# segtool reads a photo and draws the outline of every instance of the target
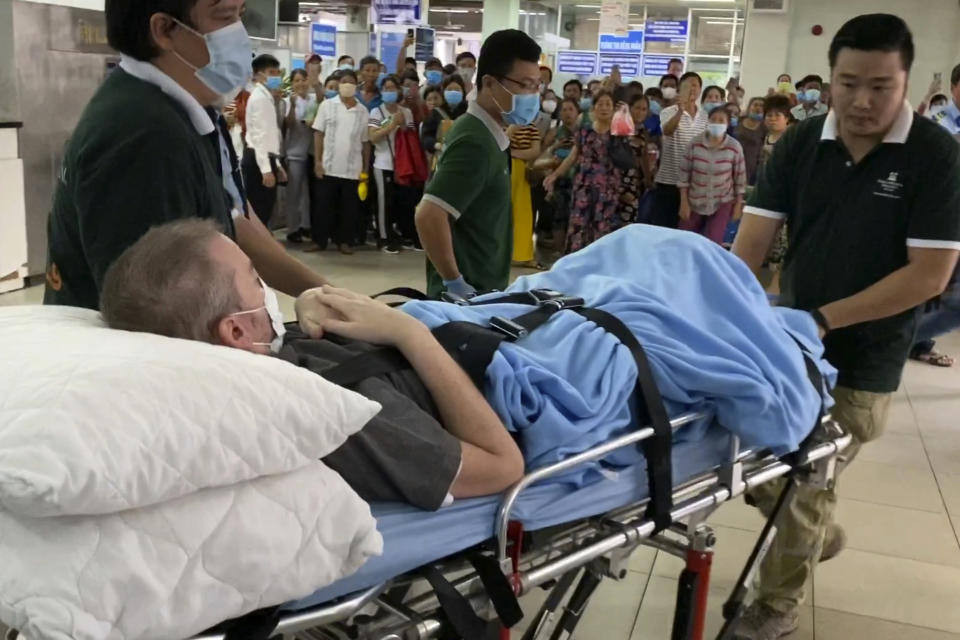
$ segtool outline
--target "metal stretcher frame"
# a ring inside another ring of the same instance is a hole
[[[635,444],[654,435],[650,426],[615,439],[554,464],[529,472],[503,497],[495,525],[495,557],[504,573],[508,576],[518,597],[615,554],[623,561],[642,543],[686,559],[688,570],[701,572],[708,581],[714,534],[701,523],[716,507],[758,486],[789,474],[796,468],[819,464],[819,471],[807,480],[829,485],[837,455],[850,444],[851,438],[827,415],[820,425],[825,437],[808,448],[804,456],[792,465],[775,457],[741,449],[738,439],[732,435],[727,463],[682,482],[673,491],[672,527],[669,532],[689,539],[690,545],[684,545],[663,534],[653,537],[655,524],[643,514],[649,499],[602,514],[558,526],[560,544],[540,545],[528,555],[521,554],[519,533],[510,517],[520,493],[535,483],[560,474],[586,462],[602,459],[617,449]],[[320,639],[345,636],[324,634],[323,627],[349,621],[373,604],[408,626],[407,632],[396,633],[385,628],[362,638],[435,638],[444,624],[436,595],[429,591],[397,605],[382,598],[388,590],[420,580],[416,573],[400,576],[335,601],[300,610],[283,612],[273,635]],[[468,572],[450,583],[478,609],[487,610],[490,603],[476,572]],[[692,630],[678,637],[675,620],[674,637],[697,639],[702,638],[707,589],[703,585],[691,596],[700,598],[691,617]],[[470,565],[456,556],[430,564],[443,567],[444,573],[463,573]],[[669,421],[673,431],[708,416],[702,412],[688,412]],[[226,634],[209,632],[196,636],[192,640],[225,640]],[[604,575],[621,580],[626,573],[607,563]],[[567,553],[557,550],[566,547],[572,549]],[[508,629],[500,637],[509,638]]]

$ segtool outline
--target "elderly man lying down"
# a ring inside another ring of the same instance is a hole
[[[366,500],[402,500],[426,509],[438,509],[446,500],[497,493],[514,483],[523,474],[523,460],[516,443],[474,385],[420,321],[383,304],[342,289],[325,287],[298,301],[298,313],[316,337],[329,333],[324,339],[310,339],[294,330],[285,333],[275,294],[263,283],[248,257],[208,221],[188,220],[153,228],[118,259],[107,272],[101,298],[101,313],[111,328],[146,332],[218,344],[274,356],[318,373],[355,356],[368,343],[396,346],[415,369],[360,382],[354,390],[381,403],[384,410],[325,460]]]

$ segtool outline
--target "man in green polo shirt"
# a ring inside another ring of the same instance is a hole
[[[196,217],[213,219],[240,245],[267,283],[293,296],[326,281],[286,253],[255,215],[251,215],[223,122],[215,107],[231,102],[250,76],[250,39],[239,20],[243,0],[105,0],[107,35],[111,46],[121,54],[120,67],[109,76],[86,107],[66,149],[48,225],[48,270],[44,303],[98,308],[104,274],[115,259],[153,226],[177,219]]]
[[[918,307],[945,290],[960,251],[960,147],[933,121],[916,116],[905,98],[914,49],[908,26],[896,15],[874,14],[853,18],[838,31],[829,49],[833,111],[792,126],[776,145],[749,203],[732,251],[758,272],[783,222],[787,223],[788,245],[781,281],[781,304],[809,311],[824,337],[827,359],[840,371],[832,414],[853,437],[852,445],[843,454],[848,465],[863,444],[880,436],[884,428],[892,393],[897,389],[917,325]],[[793,632],[798,626],[798,609],[815,565],[842,551],[844,531],[832,522],[836,493],[802,485],[761,566],[757,597],[737,629],[737,638],[772,640]],[[773,487],[750,493],[751,500],[768,514],[777,496]]]
[[[466,114],[457,120],[448,134],[434,175],[416,212],[416,223],[421,242],[427,254],[427,293],[434,298],[445,290],[463,296],[506,287],[509,279],[512,244],[511,194],[508,151],[510,142],[504,130],[504,126],[530,124],[539,112],[540,48],[532,38],[519,30],[504,30],[492,34],[482,45],[478,66],[477,97],[470,103]]]

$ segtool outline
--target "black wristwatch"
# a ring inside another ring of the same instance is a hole
[[[814,309],[809,312],[813,318],[818,326],[823,330],[825,334],[830,332],[831,330],[829,323],[823,314],[819,309]]]

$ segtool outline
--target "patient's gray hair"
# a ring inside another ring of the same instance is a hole
[[[106,273],[100,303],[102,316],[110,328],[147,332],[178,338],[215,342],[215,324],[227,314],[241,310],[241,303],[235,284],[233,271],[218,264],[210,256],[210,245],[221,232],[212,222],[198,219],[188,219],[152,228],[116,260]]]

